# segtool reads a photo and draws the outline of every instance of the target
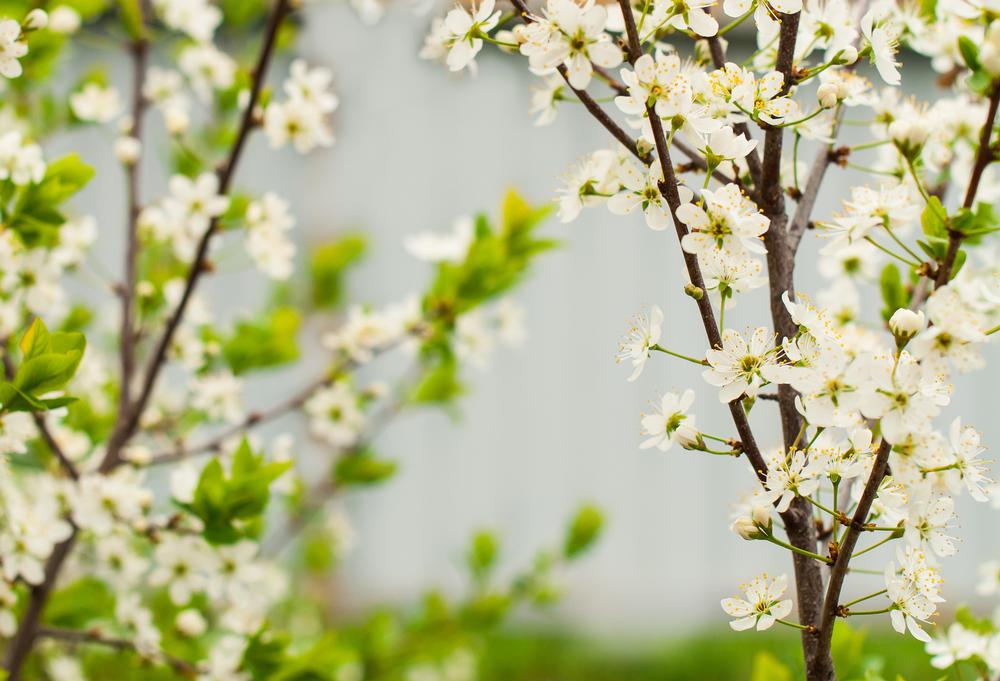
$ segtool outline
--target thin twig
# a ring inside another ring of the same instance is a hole
[[[132,383],[135,366],[136,339],[135,330],[135,296],[137,281],[137,262],[139,249],[138,222],[141,209],[140,188],[140,167],[143,156],[141,152],[139,158],[125,164],[127,204],[127,219],[124,277],[120,292],[121,302],[120,355],[119,420],[126,416],[130,407]],[[147,104],[143,91],[149,46],[145,34],[145,2],[139,2],[140,35],[133,41],[130,47],[133,74],[130,136],[142,143],[143,125]]]
[[[109,440],[107,454],[101,466],[102,471],[110,470],[120,462],[121,450],[134,433],[161,371],[166,362],[167,353],[175,333],[185,314],[188,305],[201,276],[205,272],[210,243],[218,227],[218,218],[214,218],[200,240],[196,253],[187,277],[182,295],[155,347],[146,367],[140,392],[129,408],[125,419],[120,419]],[[276,0],[264,37],[260,54],[254,70],[250,93],[237,135],[228,158],[219,171],[219,193],[223,195],[228,193],[249,133],[255,126],[256,109],[274,50],[278,30],[291,7],[291,0]]]
[[[75,644],[99,645],[117,650],[130,650],[151,661],[157,661],[161,660],[176,671],[191,678],[198,673],[198,667],[187,661],[161,651],[158,658],[147,658],[139,653],[134,642],[127,639],[107,636],[95,630],[90,631],[50,627],[43,627],[38,630],[39,637]]]
[[[227,441],[253,427],[258,426],[278,418],[300,407],[318,390],[330,384],[333,379],[326,376],[314,381],[285,400],[266,409],[249,413],[244,419],[228,428],[221,433],[200,444],[188,447],[180,445],[170,450],[153,455],[148,465],[161,465],[175,462],[202,454],[218,452]]]
[[[990,145],[994,125],[1000,100],[1000,84],[994,83],[991,92],[986,120],[980,134],[978,150],[963,203],[964,209],[972,209],[982,176],[987,166],[995,159],[994,152]],[[952,228],[949,232],[949,240],[948,247],[945,257],[938,267],[935,282],[935,287],[940,287],[945,285],[949,282],[954,264],[960,249],[963,234]]]

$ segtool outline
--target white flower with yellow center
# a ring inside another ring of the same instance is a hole
[[[787,616],[792,610],[792,599],[780,599],[787,589],[788,581],[787,575],[782,574],[772,579],[765,573],[754,578],[750,583],[741,585],[745,598],[726,598],[721,601],[721,606],[726,613],[735,618],[729,625],[733,630],[742,631],[755,627],[759,631],[763,631],[771,627],[775,622]]]

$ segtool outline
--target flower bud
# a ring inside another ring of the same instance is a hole
[[[913,159],[920,151],[926,141],[929,134],[929,130],[923,121],[914,119],[897,119],[890,124],[888,130],[889,135],[896,147],[908,158]]]
[[[124,135],[116,139],[114,146],[114,151],[117,158],[121,163],[127,166],[133,165],[137,162],[141,155],[142,147],[141,141],[131,135]]]
[[[891,317],[889,321],[889,326],[897,341],[904,343],[913,337],[926,327],[926,319],[924,313],[920,311],[915,312],[905,308],[899,308]]]
[[[820,85],[817,91],[817,99],[820,106],[826,109],[835,107],[840,102],[839,93],[839,89],[835,83],[825,83]]]
[[[22,25],[25,30],[37,30],[44,29],[48,24],[49,19],[48,15],[44,10],[35,8],[26,15]]]
[[[60,5],[52,10],[49,16],[49,30],[55,33],[66,35],[74,33],[81,27],[81,18],[78,12],[71,7],[64,5]]]
[[[704,290],[690,283],[684,286],[684,293],[689,296],[696,300],[701,300],[704,295]]]
[[[986,33],[984,42],[979,51],[978,55],[979,61],[983,68],[992,76],[996,77],[1000,76],[1000,22],[992,22]]]
[[[734,520],[730,529],[735,533],[745,540],[752,540],[763,539],[766,535],[750,516],[740,516]]]
[[[838,52],[833,61],[838,65],[849,65],[855,63],[859,57],[857,49],[854,46],[848,45]]]
[[[192,608],[188,608],[177,614],[175,621],[175,625],[178,632],[187,637],[198,637],[206,631],[207,624],[204,618],[198,610]]]
[[[762,505],[754,505],[751,511],[751,516],[754,522],[760,527],[769,529],[772,525],[771,512],[770,508]]]
[[[675,433],[676,440],[684,449],[695,450],[702,450],[706,447],[703,437],[695,427],[682,423],[677,429]]]

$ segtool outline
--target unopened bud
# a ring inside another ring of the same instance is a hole
[[[48,24],[49,19],[48,15],[44,10],[35,8],[26,15],[22,25],[24,30],[39,30],[45,28]]]
[[[730,528],[735,533],[745,540],[756,540],[764,538],[766,535],[750,516],[740,516],[734,520]]]
[[[704,290],[690,283],[684,286],[684,290],[685,294],[691,297],[696,300],[701,300],[704,296]]]
[[[823,83],[817,90],[817,99],[820,106],[825,109],[834,108],[839,102],[839,88],[834,83]]]
[[[833,61],[838,65],[849,65],[855,63],[858,58],[858,51],[854,46],[848,45],[838,52]]]
[[[127,166],[133,165],[137,162],[141,155],[142,147],[141,141],[131,135],[126,135],[118,138],[115,142],[114,147],[114,151],[117,158],[121,163]]]
[[[64,5],[60,5],[52,10],[49,16],[49,28],[52,32],[65,35],[74,33],[80,28],[82,21],[78,12],[71,7]]]
[[[912,338],[926,327],[926,319],[924,313],[920,311],[915,312],[905,308],[899,308],[891,317],[889,321],[889,327],[897,340],[897,344],[903,344]]]

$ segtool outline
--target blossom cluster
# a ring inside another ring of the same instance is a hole
[[[967,493],[975,502],[989,502],[999,496],[979,432],[959,415],[950,412],[955,375],[984,369],[983,349],[1000,327],[1000,262],[992,239],[1000,224],[992,204],[1000,188],[994,130],[1000,94],[999,25],[994,10],[981,4],[944,0],[924,5],[881,0],[856,6],[844,0],[715,0],[596,3],[591,0],[546,0],[541,9],[515,0],[515,15],[485,19],[484,8],[450,10],[445,31],[435,23],[420,56],[447,60],[452,71],[471,66],[487,44],[527,59],[526,67],[542,80],[530,98],[537,125],[553,124],[561,107],[580,102],[615,142],[583,157],[568,169],[557,192],[560,219],[571,223],[585,210],[605,205],[615,216],[642,212],[647,227],[677,241],[689,280],[683,292],[696,303],[709,345],[692,353],[674,348],[663,308],[655,304],[637,315],[616,356],[630,365],[633,382],[653,356],[694,363],[735,422],[732,436],[705,429],[706,419],[692,414],[696,390],[661,393],[641,419],[642,447],[746,457],[759,484],[736,511],[731,529],[744,539],[765,541],[808,558],[823,590],[799,603],[799,622],[792,622],[787,577],[761,575],[743,587],[745,597],[721,602],[735,629],[765,629],[777,622],[818,634],[820,652],[805,648],[808,679],[834,678],[828,646],[836,618],[887,613],[895,629],[929,641],[925,628],[943,600],[939,561],[958,552],[956,499]],[[896,553],[881,552],[883,589],[851,601],[840,596],[852,559],[896,540]],[[904,90],[899,52],[906,48],[928,59],[945,89],[931,102],[921,101]],[[816,271],[826,281],[812,297],[797,290],[793,278],[799,246],[811,232],[820,243]],[[839,195],[843,206],[826,216],[813,214],[825,178],[845,169],[861,180]],[[734,327],[731,311],[748,291],[766,286],[771,301],[766,320]],[[768,402],[777,402],[784,442],[776,447],[758,446],[752,426]],[[755,28],[750,48],[727,40],[744,21]],[[868,138],[850,146],[838,140],[847,127]],[[778,515],[789,541],[777,537]]]

